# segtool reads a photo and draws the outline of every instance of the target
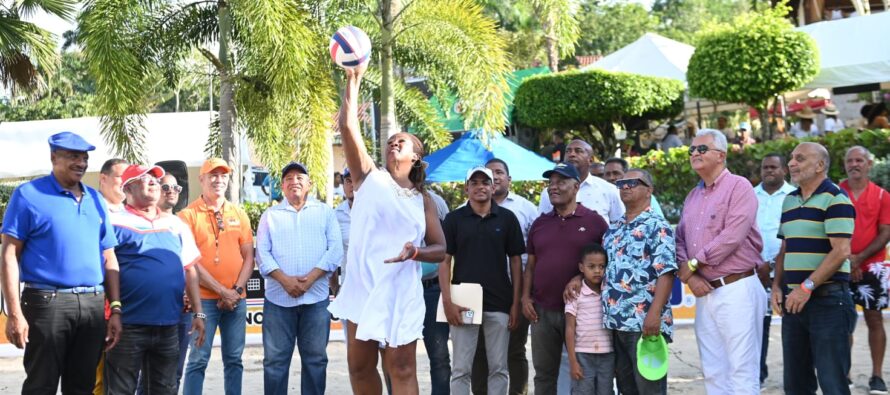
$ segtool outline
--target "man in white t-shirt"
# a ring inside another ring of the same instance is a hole
[[[608,223],[619,220],[624,215],[625,209],[618,190],[614,185],[598,177],[591,177],[589,171],[591,160],[592,148],[587,142],[575,139],[566,148],[566,162],[575,166],[581,178],[580,185],[576,200],[587,208],[597,212]],[[538,210],[539,214],[548,213],[553,210],[546,188],[542,192]]]

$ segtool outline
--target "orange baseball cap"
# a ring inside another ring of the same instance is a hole
[[[232,171],[231,167],[229,166],[227,162],[220,158],[210,158],[205,161],[202,166],[200,170],[199,175],[204,175],[209,173],[215,170],[220,168],[225,169],[226,173],[231,173]]]

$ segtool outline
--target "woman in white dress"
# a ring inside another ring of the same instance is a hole
[[[422,337],[425,306],[421,281],[421,262],[440,262],[445,256],[445,241],[434,203],[423,189],[425,174],[422,143],[413,135],[400,133],[390,137],[387,147],[385,171],[376,168],[361,139],[357,113],[360,82],[367,65],[363,65],[356,69],[346,70],[347,82],[339,119],[339,125],[348,168],[355,188],[355,197],[351,212],[350,247],[347,253],[347,276],[338,296],[329,308],[333,315],[347,320],[348,342],[347,352],[351,386],[355,394],[382,394],[382,384],[377,368],[379,349],[383,349],[383,364],[391,382],[393,394],[417,394],[419,390],[416,371],[416,341]]]

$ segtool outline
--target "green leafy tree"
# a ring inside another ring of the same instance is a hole
[[[548,65],[553,72],[557,72],[559,68],[559,59],[574,55],[575,51],[575,44],[580,36],[578,16],[579,0],[525,0],[531,2],[542,24],[545,45],[548,61]]]
[[[37,90],[42,75],[52,75],[57,68],[58,59],[55,49],[57,38],[51,33],[24,19],[40,11],[68,20],[73,16],[75,0],[20,0],[16,1],[7,1],[0,5],[0,80],[6,88],[18,89],[28,92]]]
[[[516,92],[514,103],[518,122],[522,125],[542,129],[572,129],[580,132],[595,148],[601,156],[609,154],[616,147],[615,124],[621,124],[638,119],[659,119],[674,116],[682,110],[684,85],[676,80],[597,70],[584,72],[574,71],[531,77],[525,80]]]
[[[750,10],[759,3],[769,4],[764,0],[655,0],[652,5],[652,13],[660,19],[659,33],[675,40],[695,45],[695,37],[697,33],[711,25],[732,22],[736,16]]]
[[[45,69],[39,69],[44,88],[29,95],[16,96],[8,103],[0,103],[0,119],[7,121],[24,121],[50,119],[70,118],[95,115],[95,109],[93,103],[95,88],[95,82],[88,73],[82,54],[78,52],[62,52],[57,70],[53,73],[48,75]]]
[[[766,113],[768,101],[779,94],[800,88],[817,74],[819,57],[814,40],[804,33],[793,30],[793,26],[783,17],[787,12],[787,7],[782,4],[758,13],[746,13],[737,17],[732,25],[722,25],[705,32],[697,39],[698,45],[689,63],[687,78],[691,95],[718,101],[747,104],[757,109],[767,138],[772,136]]]
[[[576,46],[578,53],[586,55],[607,55],[633,42],[648,32],[653,32],[657,30],[659,22],[658,18],[650,13],[643,5],[636,3],[613,2],[605,3],[593,0],[588,0],[582,6],[582,10],[579,17],[580,21],[579,27],[581,34]]]

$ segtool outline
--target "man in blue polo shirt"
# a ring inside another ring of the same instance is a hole
[[[187,286],[191,300],[199,300],[198,276],[194,264],[201,257],[188,226],[174,215],[160,211],[157,206],[160,196],[160,179],[165,173],[159,166],[148,167],[132,164],[122,174],[122,185],[127,204],[123,210],[109,215],[119,243],[114,249],[120,265],[121,306],[112,306],[112,315],[120,315],[124,329],[119,344],[106,354],[105,382],[107,394],[132,394],[136,391],[139,372],[142,368],[147,394],[175,395],[177,391],[176,373],[179,357],[179,344],[178,325],[183,307],[182,294]],[[196,345],[200,347],[204,340],[204,315],[199,304],[195,304],[192,326]]]
[[[121,326],[120,317],[115,315],[106,323],[104,316],[104,302],[106,295],[113,304],[118,305],[118,265],[113,249],[118,243],[108,217],[108,210],[99,193],[80,182],[88,166],[89,152],[96,148],[72,132],[61,132],[50,137],[52,173],[22,185],[13,193],[3,220],[2,232],[2,291],[9,309],[5,335],[16,347],[25,349],[23,364],[27,375],[21,390],[27,394],[56,394],[61,379],[62,393],[91,393],[95,382],[96,370],[103,346],[110,350],[119,340]],[[19,282],[24,282],[24,290],[19,298]]]

